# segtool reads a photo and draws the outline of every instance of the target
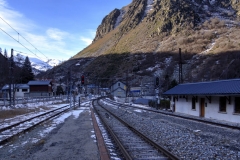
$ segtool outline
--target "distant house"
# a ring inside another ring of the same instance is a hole
[[[120,81],[118,81],[112,85],[111,88],[111,94],[112,96],[121,97],[121,98],[126,97],[126,85]]]
[[[193,83],[180,84],[169,90],[164,93],[164,95],[171,96],[171,101],[174,106],[174,111],[177,112],[197,116],[227,121],[240,123],[240,79],[232,79],[230,80],[225,80],[205,82]]]
[[[51,81],[49,80],[45,81],[47,80],[43,81],[29,81],[28,83],[30,90],[29,95],[30,97],[43,96],[52,96],[53,94],[53,90],[52,86],[53,86]]]
[[[11,93],[13,98],[13,94],[15,91],[15,98],[23,98],[25,94],[29,93],[29,85],[27,84],[15,84],[11,85]],[[10,99],[9,98],[9,89],[10,89],[9,85],[5,85],[4,87],[3,85],[2,92],[2,98]]]
[[[133,97],[137,97],[141,95],[141,87],[131,87],[130,89],[129,96]]]

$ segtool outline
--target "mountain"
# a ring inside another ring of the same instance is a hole
[[[49,60],[45,62],[42,60],[38,58],[33,57],[29,57],[29,59],[31,63],[33,70],[34,74],[36,75],[40,73],[41,72],[45,71],[49,69],[51,69],[55,66],[61,63],[61,61],[53,59],[49,59]],[[26,57],[26,56],[19,54],[17,54],[14,58],[14,60],[16,63],[17,61],[20,66],[23,64]]]
[[[69,63],[75,61],[91,58],[86,65],[80,67],[81,72],[90,73],[88,78],[94,80],[94,77],[99,77],[103,79],[101,83],[109,83],[110,79],[125,78],[125,80],[130,79],[134,83],[139,83],[142,77],[149,77],[160,76],[160,85],[165,91],[168,87],[170,82],[175,80],[179,81],[179,64],[181,62],[183,78],[183,82],[209,81],[210,80],[236,78],[240,77],[240,1],[238,0],[133,0],[130,4],[120,9],[115,9],[103,18],[102,22],[97,29],[96,36],[90,45],[70,59]],[[182,59],[178,56],[181,48]]]
[[[97,29],[96,36],[92,44],[82,51],[77,54],[74,58],[77,58],[85,56],[97,56],[110,53],[119,53],[128,52],[132,53],[145,52],[172,51],[176,52],[180,48],[187,48],[189,52],[201,53],[211,46],[212,43],[216,43],[211,50],[215,53],[220,51],[218,46],[221,45],[222,40],[227,41],[227,35],[231,36],[238,32],[240,9],[240,2],[237,0],[185,0],[133,0],[131,4],[121,9],[115,9],[108,15],[104,19]],[[230,47],[227,47],[228,43],[224,44],[227,50],[238,50],[240,46],[236,42],[239,37],[231,37],[235,43]]]

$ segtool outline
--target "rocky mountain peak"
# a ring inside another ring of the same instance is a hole
[[[221,18],[229,17],[235,15],[240,15],[240,4],[239,0],[133,0],[132,3],[125,7],[120,10],[118,9],[113,10],[110,14],[105,17],[100,25],[97,30],[95,39],[93,40],[95,41],[101,38],[105,35],[119,26],[119,33],[123,34],[133,29],[143,21],[148,22],[152,22],[157,25],[156,31],[159,33],[162,32],[167,32],[171,31],[178,32],[181,28],[185,27],[189,27],[194,28],[200,23],[213,16]],[[121,18],[121,21],[116,20]]]
[[[121,13],[119,9],[114,9],[111,13],[103,18],[102,22],[97,29],[96,36],[93,41],[96,41],[101,38],[106,34],[113,30],[115,27],[116,21],[117,23],[117,18],[119,17],[120,13]]]

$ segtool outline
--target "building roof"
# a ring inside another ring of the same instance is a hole
[[[192,83],[180,84],[162,94],[167,95],[240,95],[240,79],[228,79],[230,80],[226,80],[212,81],[206,82]]]
[[[15,86],[14,87],[17,89],[29,89],[29,85],[27,84],[14,84]],[[2,90],[9,90],[9,85],[8,84],[3,86]],[[11,89],[13,89],[13,84],[12,86],[11,84]]]
[[[48,85],[52,82],[50,80],[46,80],[44,81],[30,81],[29,80],[28,85]]]
[[[119,80],[118,80],[114,82],[112,86],[118,84],[118,83],[122,83],[123,85],[127,85],[126,84]]]

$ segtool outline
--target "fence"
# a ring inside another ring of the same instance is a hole
[[[16,98],[15,99],[11,104],[13,105],[20,104],[33,103],[46,102],[58,100],[62,100],[67,99],[68,96],[66,95],[62,95],[60,96],[42,96],[32,97]],[[9,99],[4,98],[0,98],[0,107],[3,106],[9,106],[10,104],[10,103]]]

